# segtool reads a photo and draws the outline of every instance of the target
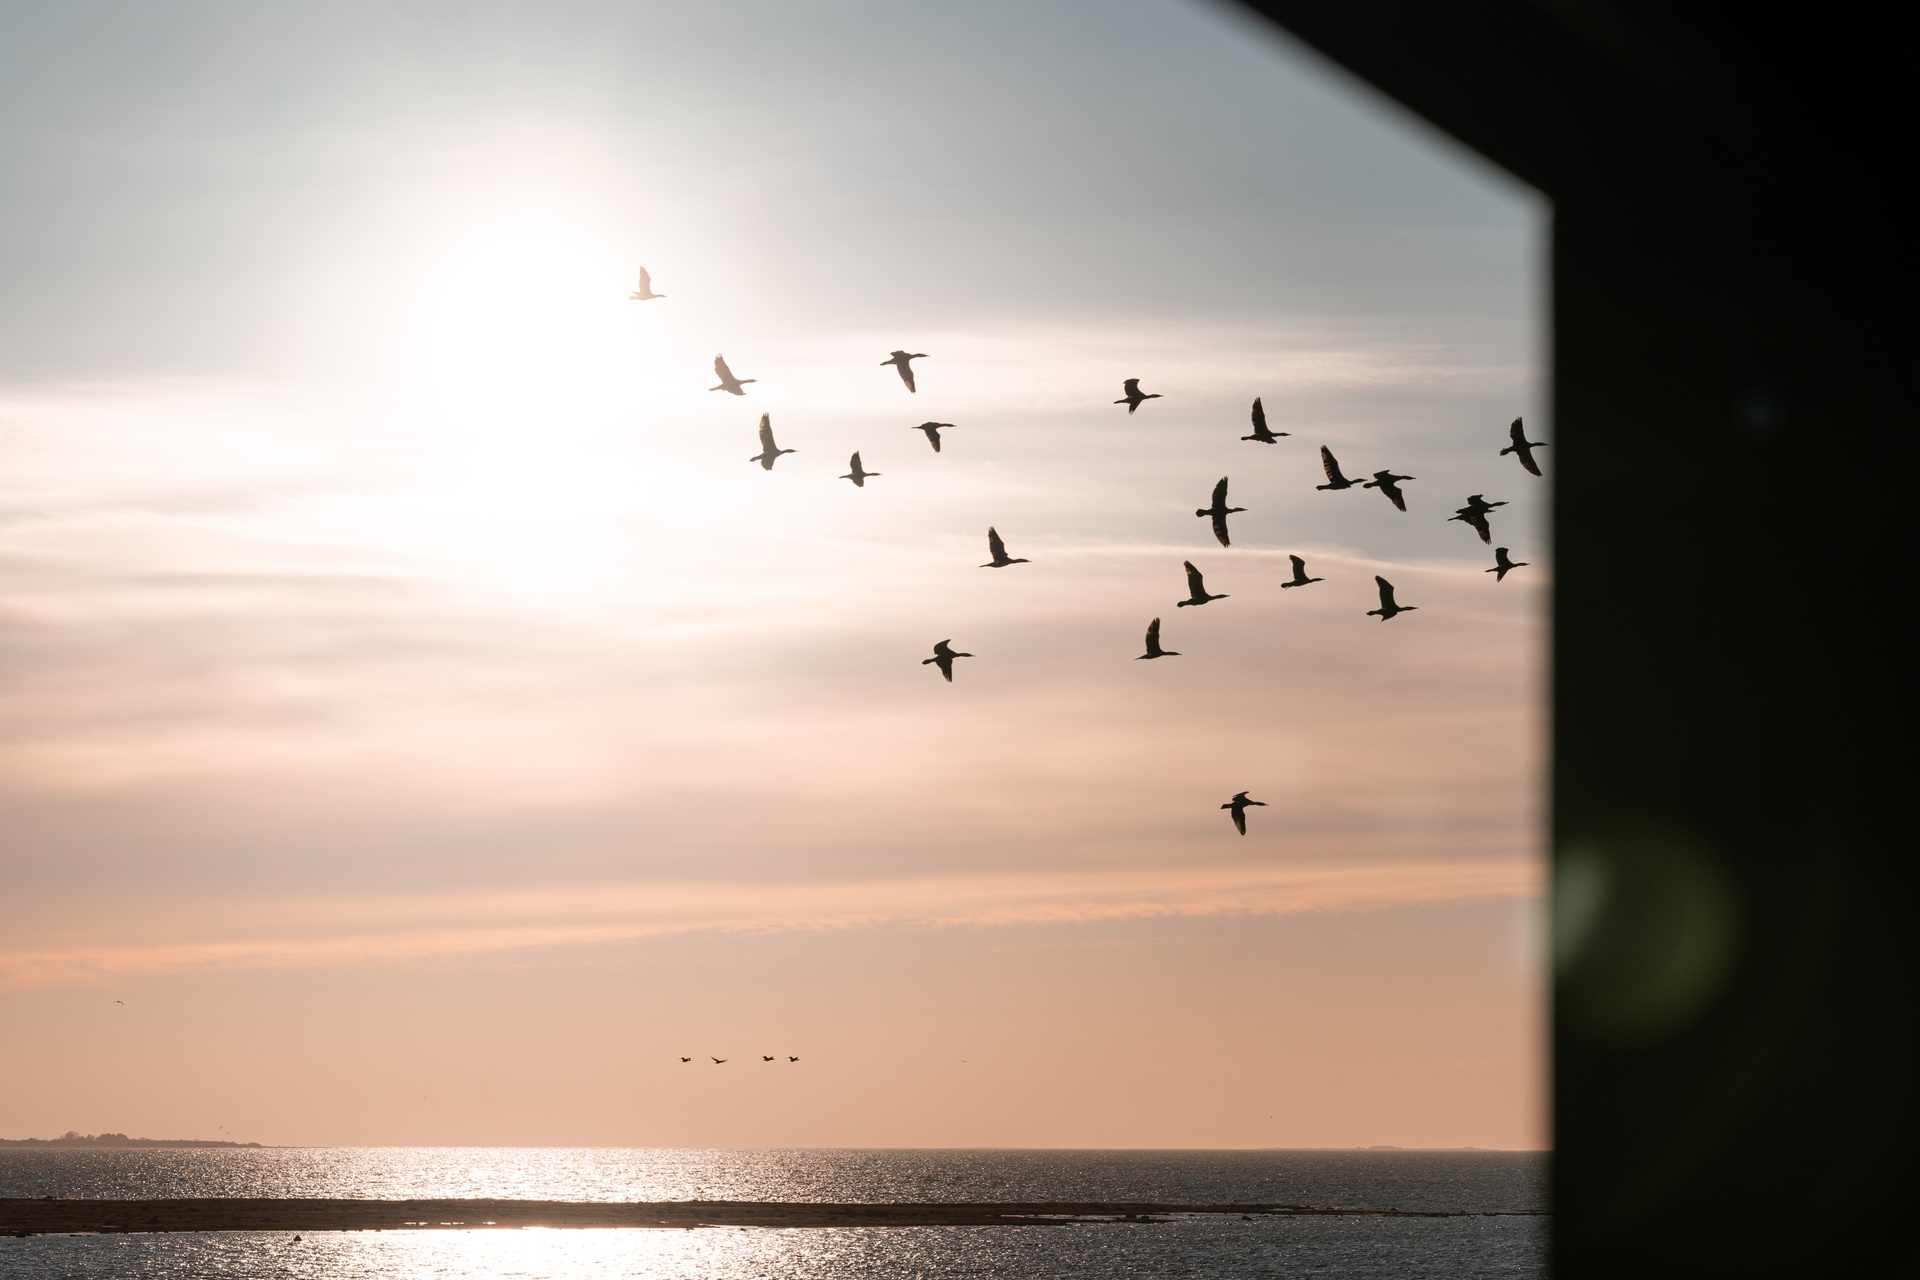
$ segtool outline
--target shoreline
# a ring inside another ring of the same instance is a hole
[[[0,1199],[0,1236],[255,1231],[489,1230],[535,1228],[624,1228],[685,1229],[733,1227],[801,1228],[903,1226],[1059,1226],[1083,1223],[1153,1223],[1191,1215],[1258,1217],[1340,1216],[1435,1218],[1545,1216],[1545,1211],[1464,1212],[1247,1204],[1169,1204],[1113,1202],[837,1203],[708,1201],[627,1202],[607,1201],[574,1202],[495,1199],[79,1199]]]

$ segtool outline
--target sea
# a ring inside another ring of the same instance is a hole
[[[290,1233],[170,1233],[0,1237],[0,1277],[318,1278],[580,1280],[632,1276],[664,1280],[933,1280],[937,1277],[1378,1277],[1544,1277],[1547,1267],[1547,1156],[1529,1152],[1375,1150],[1165,1151],[476,1148],[0,1149],[0,1197],[491,1197],[551,1200],[956,1201],[1118,1201],[1199,1204],[1259,1204],[1434,1211],[1467,1216],[1185,1217],[1166,1222],[967,1227],[440,1230]]]

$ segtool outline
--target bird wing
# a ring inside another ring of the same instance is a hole
[[[1382,609],[1393,609],[1397,607],[1394,600],[1394,587],[1382,577],[1375,575]]]
[[[988,534],[988,539],[991,559],[996,561],[1006,558],[1004,542],[995,528],[990,527]]]
[[[1289,555],[1295,577],[1300,578],[1305,576],[1304,559],[1296,555]]]
[[[1538,476],[1542,475],[1532,453],[1532,445],[1530,442],[1516,449],[1516,455],[1524,468],[1530,473]]]
[[[907,361],[903,360],[896,365],[901,379],[910,392],[917,392],[913,370]]]
[[[643,265],[638,272],[638,291],[644,293],[652,293],[650,275]]]
[[[1124,381],[1123,388],[1125,393],[1129,398],[1138,394],[1138,384],[1139,380],[1136,378],[1129,378]]]
[[[1190,562],[1183,562],[1190,592],[1196,598],[1206,594],[1202,573]]]
[[[1522,447],[1526,444],[1522,418],[1516,418],[1510,425],[1509,433],[1512,444],[1517,448]]]
[[[1344,478],[1341,474],[1339,465],[1328,447],[1322,446],[1320,450],[1324,471],[1329,481],[1336,484],[1344,482]]]
[[[1398,486],[1396,481],[1390,479],[1383,482],[1381,486],[1383,490],[1399,511],[1406,511],[1404,495]]]
[[[716,355],[714,362],[714,368],[717,376],[727,382],[736,381],[722,355]]]
[[[758,427],[758,437],[763,449],[772,452],[776,450],[776,446],[770,422],[770,414],[763,414]]]
[[[1155,618],[1150,623],[1147,629],[1145,643],[1148,652],[1153,652],[1159,648],[1159,640],[1161,625],[1161,619]]]
[[[1225,512],[1217,510],[1211,513],[1211,520],[1212,530],[1218,542],[1223,546],[1231,546]]]
[[[1246,822],[1243,808],[1234,807],[1231,812],[1232,820],[1238,832],[1243,835],[1246,833]]]
[[[1260,397],[1256,397],[1252,404],[1251,419],[1256,436],[1262,436],[1269,433],[1262,402]]]
[[[1229,477],[1222,477],[1213,488],[1212,495],[1212,505],[1216,508],[1224,508],[1226,504],[1226,499],[1229,481]]]
[[[861,474],[863,471],[859,451],[855,451],[851,456],[850,463],[850,472],[854,474]]]

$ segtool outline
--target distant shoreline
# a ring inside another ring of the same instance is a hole
[[[255,1142],[246,1143],[224,1140],[170,1139],[134,1138],[118,1133],[84,1135],[70,1131],[60,1137],[51,1139],[30,1138],[16,1139],[0,1138],[0,1148],[122,1149],[129,1148],[199,1148],[262,1149],[262,1144]]]

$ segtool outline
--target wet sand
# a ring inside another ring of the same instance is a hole
[[[1199,1205],[1135,1203],[899,1203],[861,1204],[715,1201],[625,1202],[563,1202],[493,1199],[380,1200],[370,1199],[46,1199],[0,1199],[0,1235],[95,1233],[246,1231],[351,1231],[421,1229],[618,1228],[942,1226],[1042,1226],[1092,1222],[1153,1222],[1175,1215],[1456,1217],[1474,1214],[1270,1205]]]

